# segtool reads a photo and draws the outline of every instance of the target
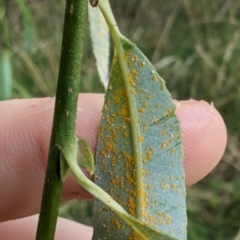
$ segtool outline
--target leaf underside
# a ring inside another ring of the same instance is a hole
[[[99,75],[100,79],[103,84],[103,85],[106,90],[108,84],[109,78],[109,57],[110,47],[109,32],[108,27],[102,14],[99,8],[94,8],[90,7],[88,8],[88,12],[90,27],[90,33],[92,42],[94,57],[95,55],[97,68]]]
[[[77,159],[79,166],[88,171],[92,176],[95,170],[94,161],[94,159],[93,154],[90,147],[86,141],[82,138],[81,137],[77,137],[77,142],[78,146],[77,151]]]
[[[66,178],[70,168],[69,167],[68,160],[73,158],[73,162],[77,163],[78,166],[82,169],[86,170],[91,174],[89,175],[93,175],[94,171],[95,171],[94,160],[93,154],[91,149],[87,142],[82,138],[80,137],[76,137],[76,157],[69,157],[68,154],[69,151],[73,152],[70,154],[74,154],[74,150],[68,150],[67,151],[60,148],[61,152],[60,157],[60,176],[62,181],[64,182]]]
[[[128,213],[166,235],[157,235],[162,238],[155,238],[150,234],[145,234],[151,239],[186,239],[186,224],[185,183],[183,167],[183,150],[178,119],[175,115],[175,108],[170,94],[166,88],[164,80],[157,74],[153,66],[135,45],[126,39],[121,38],[122,52],[115,55],[110,76],[110,80],[105,98],[101,122],[99,127],[96,160],[95,183],[112,196]],[[103,203],[95,198],[93,211],[94,217],[93,223],[94,227],[94,240],[101,239],[140,239],[136,233]]]

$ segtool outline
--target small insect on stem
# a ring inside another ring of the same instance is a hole
[[[99,0],[90,0],[90,3],[92,7],[97,7],[98,5]]]

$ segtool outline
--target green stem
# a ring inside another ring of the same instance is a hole
[[[40,213],[36,240],[53,240],[54,238],[59,206],[63,183],[60,176],[60,149],[64,144],[66,148],[74,140],[75,134],[75,124],[77,104],[79,86],[80,82],[80,74],[82,55],[82,51],[87,10],[88,0],[66,0],[66,5],[64,25],[62,45],[59,73],[54,116],[51,140],[49,151],[48,163],[46,173]]]

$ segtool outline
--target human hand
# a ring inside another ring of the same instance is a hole
[[[13,100],[0,103],[1,114],[0,121],[0,216],[0,229],[0,240],[24,239],[34,239],[38,220],[38,215],[33,215],[39,212],[49,145],[54,105],[54,98],[44,98],[42,99],[20,100]],[[221,117],[214,107],[203,101],[190,101],[175,101],[177,109],[177,115],[180,119],[185,156],[184,165],[186,176],[186,185],[189,186],[197,182],[210,172],[216,165],[222,157],[226,144],[227,135],[225,126]],[[99,94],[81,94],[79,97],[77,127],[77,134],[84,138],[91,146],[95,151],[97,130],[100,120],[101,114],[101,110],[103,103],[103,95]],[[55,240],[63,240],[68,239],[75,240],[79,239],[86,240],[91,239],[92,233],[92,228],[65,219],[59,218],[56,233]],[[62,201],[66,201],[72,199],[89,199],[92,197],[74,180],[73,176],[69,176],[64,185],[62,197]]]

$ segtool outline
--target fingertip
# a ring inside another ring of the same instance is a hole
[[[177,108],[176,113],[180,120],[181,129],[182,133],[182,138],[184,145],[184,152],[185,154],[184,165],[186,177],[186,181],[187,187],[195,183],[207,175],[218,163],[223,155],[226,146],[227,138],[227,134],[225,125],[223,120],[221,116],[214,106],[209,104],[204,101],[200,101],[191,100],[187,101],[180,101],[175,103]]]
[[[5,239],[12,240],[17,239],[21,240],[30,239],[35,239],[38,221],[38,215],[28,217],[17,220],[14,220],[2,223],[1,222],[0,229],[1,235],[0,239]],[[65,240],[67,239],[76,240],[80,239],[85,240],[90,240],[92,236],[93,232],[92,227],[86,226],[82,224],[74,222],[70,220],[62,218],[58,218],[56,230],[55,237],[54,239],[59,240]]]
[[[0,211],[0,221],[4,221],[16,218],[27,216],[35,213],[39,211],[46,167],[47,163],[50,138],[52,125],[54,106],[54,98],[43,98],[41,99],[11,100],[11,101],[0,102],[0,107],[2,114],[0,120],[0,150],[1,154],[0,169],[0,194],[1,198]],[[80,94],[79,99],[78,112],[80,112],[77,123],[77,134],[85,138],[94,150],[96,143],[97,128],[100,120],[103,97],[99,94]],[[63,189],[63,201],[75,198],[81,198],[90,199],[90,194],[80,186],[71,175],[67,179]]]
[[[39,209],[47,158],[52,122],[54,103],[54,99],[50,98],[44,99],[17,100],[0,103],[0,107],[2,112],[0,135],[1,166],[0,169],[0,195],[2,196],[0,208],[0,220],[2,221],[25,216],[36,213]],[[182,101],[176,103],[177,108],[176,112],[180,120],[185,154],[184,164],[186,176],[186,182],[188,186],[196,182],[202,178],[214,168],[221,158],[225,149],[227,136],[225,125],[220,115],[214,107],[203,101]],[[97,129],[100,121],[102,108],[104,97],[100,94],[80,94],[79,99],[77,124],[77,134],[87,140],[94,151],[96,147]],[[63,200],[75,198],[90,198],[90,195],[70,176],[67,180],[63,190]]]

